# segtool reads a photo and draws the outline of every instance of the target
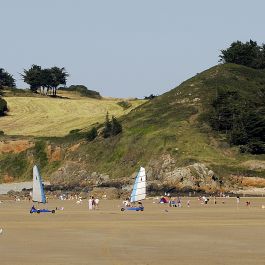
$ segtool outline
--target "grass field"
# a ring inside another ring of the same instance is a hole
[[[74,129],[81,129],[95,123],[104,121],[107,112],[111,115],[118,117],[128,112],[144,102],[143,100],[133,100],[129,102],[133,105],[131,107],[125,110],[117,104],[122,99],[104,99],[100,100],[87,98],[72,94],[65,95],[73,98],[66,99],[41,97],[6,97],[5,100],[7,101],[9,110],[8,115],[0,118],[0,128],[6,135],[41,136],[64,136]]]
[[[191,199],[191,208],[186,207],[187,198],[183,198],[183,208],[170,208],[166,205],[154,204],[152,200],[145,201],[145,212],[120,212],[121,201],[101,201],[100,210],[89,212],[85,200],[82,205],[78,205],[73,201],[50,201],[46,207],[51,209],[57,206],[64,207],[64,211],[58,211],[54,214],[29,214],[30,202],[5,202],[0,205],[0,228],[3,228],[3,232],[0,236],[1,265],[43,265],[69,264],[82,265],[94,264],[107,265],[162,265],[166,264],[183,265],[232,265],[264,265],[265,258],[264,245],[265,236],[264,223],[265,210],[260,207],[265,203],[265,198],[241,198],[240,205],[237,209],[235,198],[225,199],[225,204],[221,204],[221,199],[217,199],[217,206],[211,199],[208,205],[200,205],[197,198]],[[246,199],[251,201],[251,207],[247,208],[245,204]]]

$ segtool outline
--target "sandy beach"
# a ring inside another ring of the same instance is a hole
[[[87,202],[84,201],[82,205],[78,205],[73,201],[62,201],[54,200],[47,203],[47,208],[64,207],[63,211],[58,211],[54,214],[29,214],[31,203],[25,201],[21,202],[5,201],[0,204],[0,228],[4,229],[0,237],[0,247],[1,265],[74,264],[78,265],[93,264],[132,265],[171,264],[191,265],[198,264],[242,265],[246,264],[265,265],[265,210],[260,206],[265,205],[265,198],[250,198],[251,204],[249,208],[244,205],[248,198],[242,198],[238,209],[235,198],[227,198],[224,205],[219,198],[216,206],[211,199],[208,205],[201,205],[196,198],[191,199],[191,207],[187,208],[186,204],[187,198],[183,198],[184,208],[170,208],[166,205],[154,204],[152,199],[145,201],[145,212],[120,212],[121,201],[111,201],[105,200],[100,202],[100,209],[95,211],[88,211]]]

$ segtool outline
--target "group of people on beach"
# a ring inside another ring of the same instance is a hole
[[[94,198],[94,196],[90,196],[88,202],[88,209],[91,210],[97,210],[99,206],[99,200],[98,198]]]

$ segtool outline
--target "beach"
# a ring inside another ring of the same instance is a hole
[[[45,207],[51,209],[58,207],[65,208],[53,214],[49,213],[33,214],[28,213],[33,203],[26,201],[17,202],[11,201],[4,201],[0,205],[0,228],[4,229],[0,237],[0,245],[1,265],[38,265],[67,264],[84,265],[88,264],[139,265],[164,264],[168,263],[186,265],[200,264],[241,265],[248,264],[265,265],[265,228],[265,210],[260,206],[265,205],[265,198],[242,198],[238,208],[235,198],[217,199],[216,206],[211,198],[208,205],[201,205],[196,198],[183,198],[183,208],[177,208],[155,203],[152,198],[144,202],[145,210],[141,212],[128,211],[120,212],[121,201],[100,200],[99,210],[88,211],[87,200],[78,206],[74,201],[50,200]],[[187,199],[191,199],[190,208],[186,206]],[[250,208],[245,205],[247,200],[251,201]]]

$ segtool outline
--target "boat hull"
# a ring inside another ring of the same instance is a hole
[[[31,209],[30,211],[31,215],[33,213],[39,213],[37,214],[42,213],[55,213],[55,210],[41,209]]]
[[[121,211],[144,211],[144,207],[123,207],[125,208],[121,208]]]

